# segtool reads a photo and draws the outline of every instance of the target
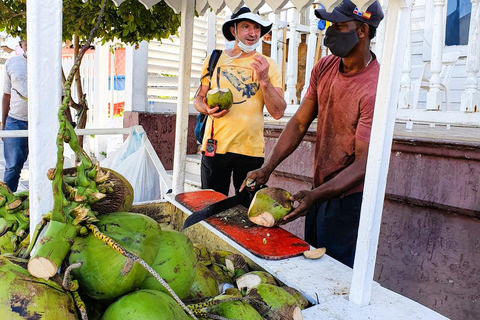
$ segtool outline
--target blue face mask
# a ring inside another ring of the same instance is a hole
[[[225,44],[225,50],[232,49],[233,49],[234,45],[235,45],[235,41],[227,41]]]
[[[343,33],[338,31],[331,27],[329,27],[325,34],[324,41],[324,45],[329,48],[332,54],[342,58],[348,55],[348,54],[359,41],[357,34],[355,29],[349,32]]]

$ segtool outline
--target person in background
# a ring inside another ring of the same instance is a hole
[[[272,59],[256,52],[257,46],[261,44],[261,37],[270,31],[272,23],[261,19],[259,15],[251,13],[249,8],[244,7],[230,17],[232,18],[225,22],[222,28],[223,34],[228,41],[235,41],[233,47],[222,52],[212,76],[210,85],[207,76],[203,79],[198,93],[194,101],[195,108],[200,112],[209,116],[207,121],[201,150],[202,154],[201,169],[201,183],[202,189],[212,189],[228,196],[232,174],[235,191],[238,191],[248,172],[258,168],[264,163],[264,115],[263,111],[264,105],[273,118],[279,119],[283,116],[286,105],[283,95],[281,76],[278,66]],[[211,107],[207,105],[205,97],[211,85],[211,87],[229,88],[233,95],[233,105],[230,110],[222,110],[217,106]],[[209,57],[206,58],[201,74],[205,74],[208,65]]]
[[[27,77],[27,41],[21,38],[20,45],[24,53],[8,59],[5,65],[5,70],[4,91],[2,101],[2,130],[28,130]],[[28,155],[28,139],[25,137],[16,137],[12,138],[4,138],[4,155],[6,164],[5,167],[4,181],[13,192],[17,191],[21,171]]]
[[[284,218],[284,223],[306,215],[305,226],[305,240],[314,247],[325,247],[328,255],[353,268],[367,159],[379,71],[379,65],[374,54],[370,49],[370,43],[380,22],[384,16],[379,2],[375,1],[362,13],[351,0],[345,0],[330,13],[323,9],[318,9],[314,12],[318,18],[332,22],[331,26],[327,29],[324,42],[332,54],[321,59],[313,68],[309,87],[297,111],[287,124],[264,165],[259,169],[249,173],[241,188],[252,188],[265,184],[276,167],[297,148],[314,119],[318,117],[317,122],[314,168],[314,181],[312,190],[302,190],[293,195],[291,200],[296,202],[296,208]]]

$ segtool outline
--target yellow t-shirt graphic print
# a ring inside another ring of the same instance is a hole
[[[255,61],[252,57],[242,58],[238,58],[230,62],[231,58],[224,52],[222,52],[211,79],[211,88],[217,87],[230,89],[233,95],[233,105],[228,114],[221,118],[214,120],[214,139],[217,140],[217,146],[216,153],[220,154],[224,154],[228,152],[251,156],[260,157],[264,157],[264,140],[263,136],[264,122],[263,115],[264,99],[255,70],[249,65]],[[274,87],[281,87],[281,77],[276,63],[271,58],[267,57],[266,58],[270,65],[269,72],[270,81]],[[206,126],[204,138],[201,151],[205,151],[206,140],[210,139],[212,120],[209,116]],[[205,74],[208,65],[209,57],[206,58],[201,74]],[[209,79],[207,77],[202,80],[202,85],[208,86]]]
[[[230,66],[225,66],[217,69],[221,77],[227,79],[230,83],[241,95],[245,99],[234,102],[239,105],[256,94],[260,88],[260,83],[255,81],[254,77],[255,73],[254,68],[238,68]]]

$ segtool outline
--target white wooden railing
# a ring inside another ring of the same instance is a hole
[[[423,3],[413,6],[408,19],[410,20],[408,34],[407,49],[403,69],[400,97],[398,102],[397,119],[416,122],[443,123],[461,125],[478,126],[480,118],[478,107],[480,103],[480,95],[478,90],[480,63],[479,53],[480,45],[480,13],[479,0],[472,0],[472,9],[471,13],[468,45],[447,47],[445,44],[446,0],[428,0]]]
[[[479,0],[472,0],[469,41],[467,46],[444,47],[446,17],[445,12],[446,0],[420,0],[413,5],[407,20],[402,22],[408,37],[397,111],[397,120],[404,121],[440,123],[476,126],[480,121],[479,107],[480,101],[480,94],[478,89],[480,64],[480,17]],[[295,112],[308,87],[311,71],[315,62],[316,55],[322,57],[328,53],[323,43],[322,31],[317,28],[318,19],[313,14],[316,5],[311,5],[299,10],[292,6],[287,5],[279,13],[272,13],[266,5],[259,10],[259,14],[273,22],[272,33],[271,57],[277,62],[284,73],[285,92],[284,97],[288,104],[287,115]],[[179,43],[177,37],[172,37],[172,41],[151,42],[149,48],[149,101],[152,112],[174,111],[177,94],[178,70],[176,71]],[[219,16],[207,15],[195,19],[194,44],[190,95],[192,98],[199,82],[201,64],[212,48],[208,43],[212,41],[212,35],[216,35],[215,47],[224,49],[224,40],[220,27],[231,12],[226,8]],[[305,81],[299,98],[296,89],[298,73],[298,49],[302,33],[306,35],[307,52],[306,56]],[[372,42],[372,48],[380,62],[383,45],[384,23],[382,22],[377,30],[377,35]],[[284,44],[288,38],[290,44],[286,56],[291,57],[284,61]],[[385,15],[388,7],[384,6]],[[422,82],[423,72],[425,76]]]

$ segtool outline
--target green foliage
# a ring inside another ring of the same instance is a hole
[[[171,8],[163,1],[158,3],[148,10],[137,0],[127,0],[117,8],[113,1],[107,0],[105,16],[95,37],[104,43],[115,39],[127,44],[134,45],[146,40],[168,38],[171,34],[176,34],[181,22],[180,15],[175,14]],[[100,12],[102,0],[89,0],[85,3],[81,0],[63,0],[63,41],[72,40],[74,34],[78,35],[81,44],[85,41],[94,25]],[[13,36],[26,36],[26,0],[0,0],[0,29]]]
[[[0,30],[5,31],[6,33],[15,37],[20,36],[25,38],[26,32],[26,0],[0,0]]]

